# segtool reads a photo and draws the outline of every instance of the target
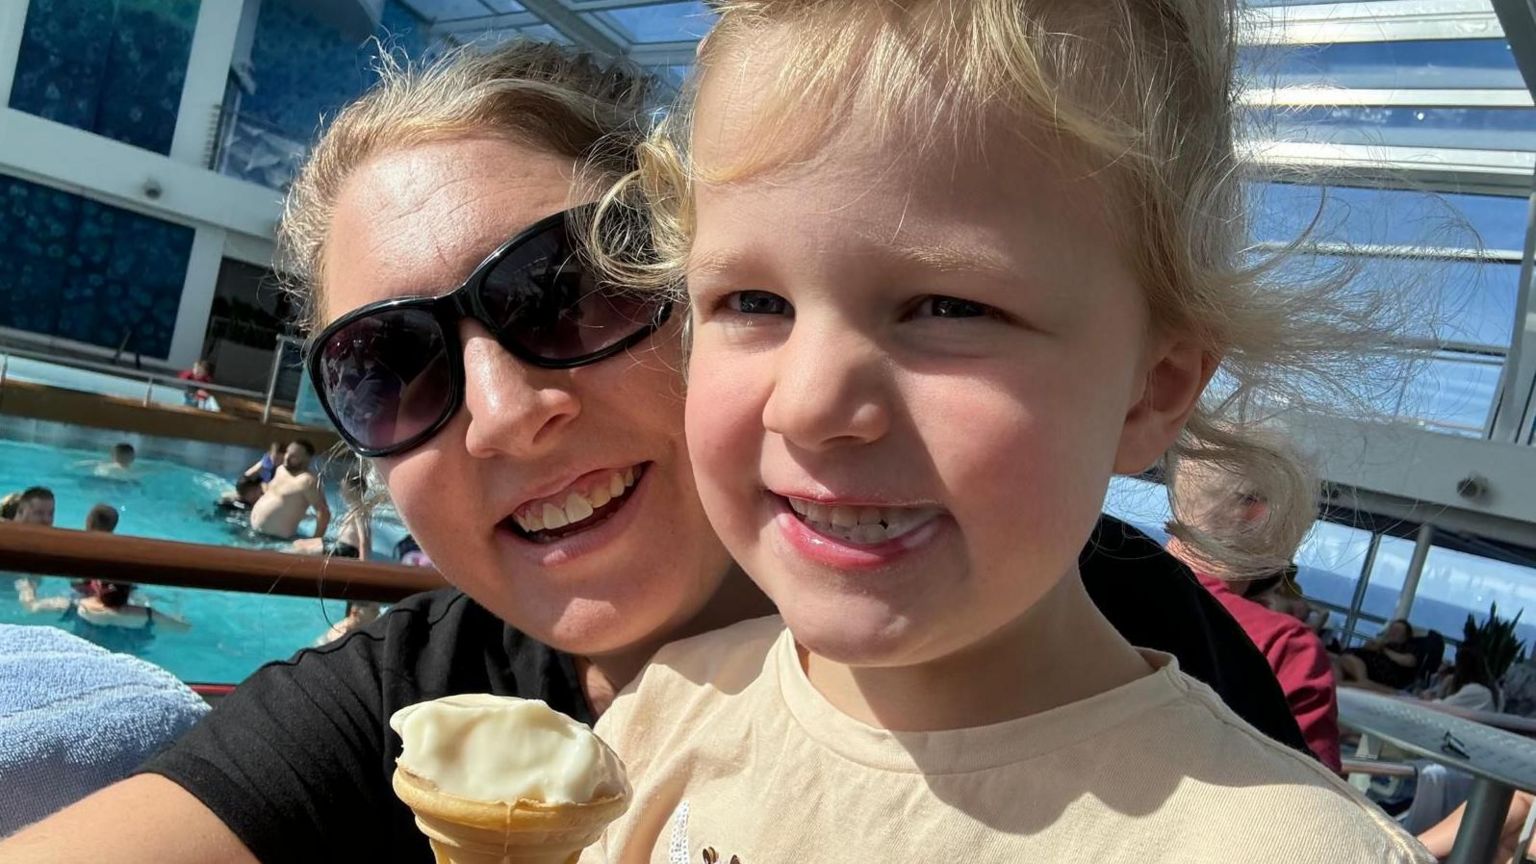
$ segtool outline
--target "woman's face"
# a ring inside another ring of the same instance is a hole
[[[627,353],[571,370],[536,369],[514,359],[475,321],[460,322],[466,392],[463,407],[433,439],[409,452],[378,460],[393,500],[426,553],[452,582],[507,622],[558,648],[591,656],[621,651],[665,635],[691,618],[715,592],[730,562],[702,514],[683,438],[680,317]],[[533,222],[573,206],[572,160],[488,136],[428,144],[374,158],[349,178],[338,199],[325,254],[323,311],[327,322],[364,304],[395,297],[446,293],[459,285],[485,256]],[[546,513],[545,503],[574,514],[580,528],[537,542],[513,518]],[[580,522],[581,502],[611,494],[613,479],[633,484],[620,504]]]

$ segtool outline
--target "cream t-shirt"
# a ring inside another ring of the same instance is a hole
[[[792,639],[778,618],[764,618],[667,646],[603,717],[596,730],[624,758],[635,792],[630,809],[581,860],[591,862],[790,864],[806,862],[1200,862],[1328,862],[1434,862],[1416,840],[1317,763],[1266,738],[1235,715],[1208,688],[1179,672],[1172,656],[1144,651],[1153,674],[1083,701],[1018,720],[977,728],[925,733],[895,733],[856,722],[827,703],[805,677]]]

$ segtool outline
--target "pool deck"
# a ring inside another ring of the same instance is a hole
[[[241,404],[242,400],[221,401],[224,411],[216,412],[162,405],[144,405],[141,401],[89,393],[8,379],[0,389],[0,413],[77,425],[265,450],[271,441],[303,437],[312,441],[322,452],[336,445],[339,440],[333,431],[285,422],[260,422],[260,405]]]

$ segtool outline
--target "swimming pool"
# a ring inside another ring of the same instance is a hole
[[[215,514],[211,505],[233,476],[251,465],[260,455],[237,448],[88,429],[6,416],[0,418],[0,495],[32,485],[48,485],[56,495],[56,526],[63,528],[80,528],[89,509],[98,502],[113,505],[121,514],[118,533],[194,543],[261,548],[282,548],[286,542],[261,538]],[[137,592],[157,608],[191,621],[193,627],[186,633],[141,634],[61,620],[58,613],[29,614],[18,604],[13,574],[0,574],[0,624],[59,624],[103,646],[142,657],[189,681],[232,682],[241,680],[263,662],[287,656],[310,644],[345,613],[342,602],[144,585]],[[133,443],[140,456],[127,474],[95,470],[117,440]],[[388,517],[374,519],[374,554],[387,559],[404,529]],[[38,596],[68,594],[66,579],[42,578]],[[343,512],[332,482],[327,484],[333,513]],[[300,530],[313,531],[312,518]]]

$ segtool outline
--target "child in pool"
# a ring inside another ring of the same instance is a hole
[[[1301,321],[1240,265],[1241,201],[1232,140],[1232,9],[1212,0],[916,0],[901,3],[725,0],[718,25],[701,49],[692,109],[675,112],[648,145],[635,183],[651,213],[661,263],[610,261],[623,279],[686,280],[693,320],[686,436],[702,499],[719,537],[782,613],[665,647],[597,726],[629,766],[634,803],[584,861],[769,863],[822,861],[1429,862],[1414,840],[1318,763],[1259,735],[1167,656],[1128,645],[1088,599],[1075,566],[1113,473],[1140,473],[1169,451],[1253,464],[1278,457],[1231,432],[1199,398],[1224,355],[1240,387],[1294,350],[1300,327],[1331,330],[1327,292],[1306,298]]]

